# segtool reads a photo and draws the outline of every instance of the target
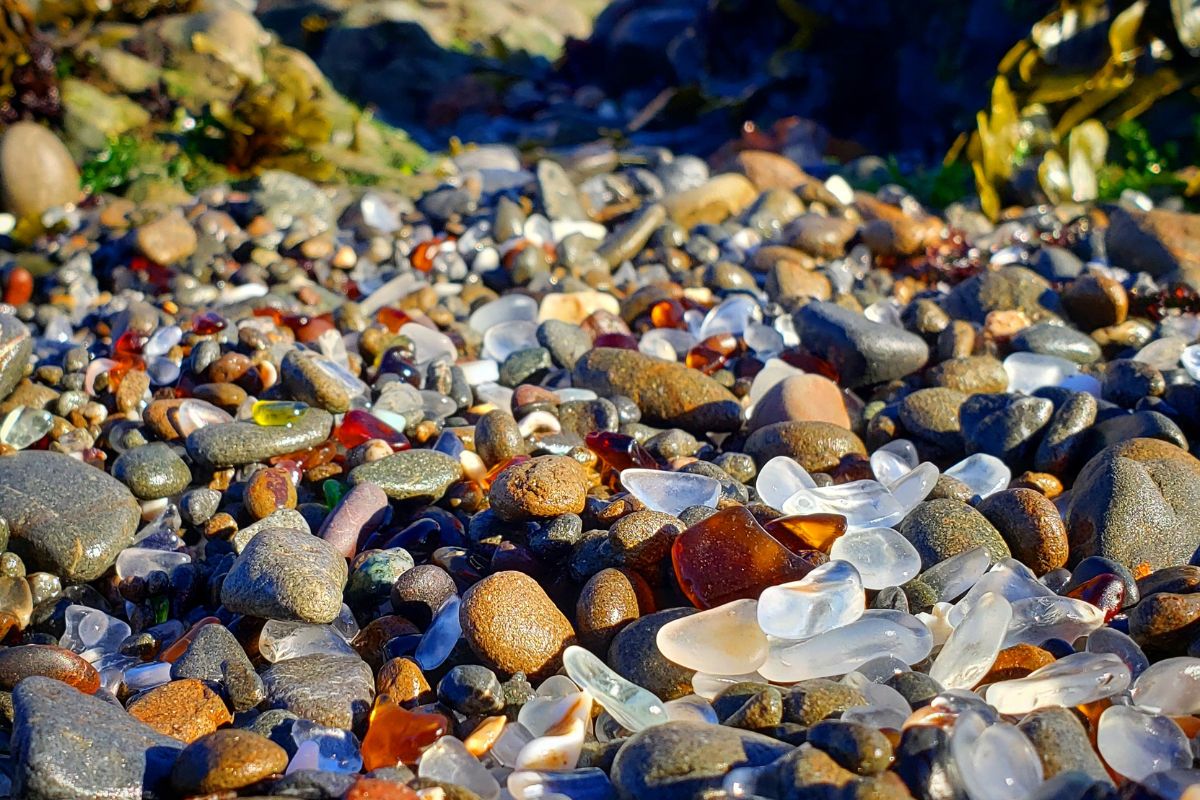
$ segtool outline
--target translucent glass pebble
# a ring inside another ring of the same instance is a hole
[[[363,761],[358,740],[350,731],[327,726],[305,719],[297,719],[291,727],[291,737],[299,748],[308,744],[315,745],[316,757],[316,769],[333,772],[354,774],[363,768]]]
[[[416,358],[419,366],[424,366],[439,360],[454,363],[458,357],[457,349],[450,338],[444,334],[423,325],[409,322],[400,327],[399,333],[413,341],[416,349]]]
[[[620,472],[620,480],[625,489],[635,496],[651,510],[663,512],[676,516],[685,509],[694,506],[715,507],[721,491],[721,485],[716,479],[703,475],[648,469],[631,468]]]
[[[443,736],[422,753],[417,770],[418,776],[463,787],[477,794],[484,800],[497,800],[500,796],[500,785],[483,764],[467,750],[461,741],[452,736]]]
[[[518,722],[508,722],[502,731],[499,737],[488,752],[489,756],[496,762],[505,767],[513,767],[523,747],[536,737],[523,725]]]
[[[212,424],[221,424],[233,421],[233,416],[208,402],[189,397],[181,402],[172,421],[176,429],[182,437],[186,437],[195,431]]]
[[[767,659],[768,639],[758,625],[758,600],[742,599],[668,622],[659,629],[656,636],[658,649],[668,660],[692,670],[723,674],[728,674],[754,671]]]
[[[499,364],[491,359],[481,359],[463,363],[459,365],[463,371],[463,375],[468,384],[473,387],[483,384],[495,383],[499,378]]]
[[[695,336],[687,331],[673,328],[655,328],[645,333],[639,341],[638,350],[643,354],[671,361],[681,360],[691,348],[695,346],[698,342]]]
[[[529,741],[518,754],[514,765],[514,769],[551,770],[572,770],[577,765],[585,738],[585,723],[583,719],[573,718],[561,725],[555,727],[540,736]]]
[[[504,322],[515,321],[526,321],[533,322],[537,320],[538,310],[538,302],[528,295],[514,293],[481,305],[469,316],[468,325],[477,332],[484,333],[494,326]]]
[[[786,501],[802,489],[816,488],[816,484],[807,470],[792,458],[785,456],[778,456],[768,461],[758,473],[755,488],[763,502],[776,509],[781,509]]]
[[[887,489],[899,503],[906,514],[926,499],[934,487],[940,475],[938,468],[930,462],[924,462],[889,483],[885,483]]]
[[[891,454],[899,458],[902,463],[909,469],[915,468],[921,461],[915,445],[910,439],[898,438],[881,445],[876,451]]]
[[[1168,717],[1151,713],[1134,707],[1114,705],[1104,711],[1099,720],[1096,744],[1101,756],[1111,769],[1130,780],[1140,781],[1152,773],[1192,766],[1193,756],[1188,738],[1176,723]]]
[[[766,634],[783,639],[796,640],[805,639],[851,623],[860,618],[865,610],[865,595],[858,571],[849,561],[834,560],[815,568],[801,580],[768,588],[763,591],[757,604],[757,624]],[[743,669],[720,669],[706,668],[700,671],[718,673],[748,672],[758,668],[763,661]]]
[[[1119,694],[1129,686],[1130,676],[1126,665],[1115,655],[1076,652],[1038,669],[1023,678],[995,683],[987,689],[986,700],[1002,714],[1020,715],[1042,707],[1059,706],[1071,707],[1099,700]]]
[[[830,558],[850,563],[857,569],[863,586],[868,589],[877,590],[892,586],[899,586],[916,576],[920,572],[921,562],[919,553],[907,539],[891,528],[864,528],[849,531],[834,541],[829,552]]]
[[[124,686],[131,692],[138,692],[170,682],[172,663],[163,661],[155,661],[130,667],[124,674]]]
[[[590,720],[593,703],[592,697],[586,692],[576,690],[562,695],[538,695],[530,699],[521,707],[517,720],[530,733],[531,737],[538,737],[555,728],[564,726],[570,719]]]
[[[259,651],[265,660],[274,663],[305,655],[321,653],[335,655],[340,654],[355,655],[356,651],[351,647],[346,639],[331,625],[315,625],[276,620],[268,620],[263,627],[260,637]]]
[[[1192,344],[1183,349],[1179,359],[1180,363],[1193,381],[1200,382],[1200,344]]]
[[[1008,647],[1018,644],[1038,644],[1053,638],[1071,642],[1094,631],[1104,623],[1104,611],[1089,603],[1065,597],[1036,597],[1012,602],[1013,617],[1003,646]]]
[[[587,767],[564,772],[525,770],[518,770],[509,774],[506,785],[514,800],[540,800],[554,794],[574,800],[615,800],[616,792],[609,778],[604,771],[596,767]]]
[[[959,462],[945,471],[945,475],[952,477],[966,484],[976,496],[986,497],[1006,488],[1011,480],[1011,469],[1000,458],[984,453],[976,453]]]
[[[803,641],[773,640],[767,662],[757,671],[766,679],[773,682],[788,683],[813,678],[844,674],[881,655],[890,654],[909,664],[917,663],[929,655],[933,646],[933,636],[922,622],[909,614],[890,610],[867,610],[859,620]]]
[[[1004,360],[1003,365],[1009,379],[1009,391],[1031,394],[1040,388],[1070,385],[1079,375],[1078,365],[1063,358],[1029,352],[1017,352],[1010,355]]]
[[[960,598],[974,588],[991,564],[991,558],[986,548],[978,547],[954,555],[932,566],[922,574],[921,578],[937,592],[939,602],[948,602]],[[964,597],[960,604],[961,608],[956,606],[957,613],[950,621],[956,625],[970,606],[961,604],[968,599]],[[979,589],[972,594],[974,598],[981,597],[988,589]]]
[[[692,694],[663,703],[668,717],[672,721],[685,721],[704,722],[710,724],[718,724],[719,720],[713,707],[709,700],[697,694]]]
[[[61,646],[80,654],[86,659],[93,662],[103,655],[117,653],[120,644],[131,634],[130,626],[125,622],[109,615],[102,611],[81,605],[70,605],[64,613],[65,630],[60,640]]]
[[[49,411],[19,406],[5,416],[0,425],[0,442],[18,450],[26,448],[40,440],[49,433],[53,425],[53,418]]]
[[[1200,713],[1200,659],[1191,657],[1176,657],[1165,659],[1154,664],[1141,673],[1134,684],[1131,694],[1134,704],[1147,710],[1173,716],[1182,716]]]
[[[434,617],[418,645],[414,654],[414,659],[423,670],[431,670],[442,664],[448,656],[461,636],[461,626],[459,616],[461,601],[457,595],[447,600]]]
[[[976,712],[969,711],[960,715],[951,736],[951,754],[962,782],[972,800],[1024,800],[1043,782],[1043,769],[1041,761],[1031,742],[1016,726],[1001,722],[990,724]]]
[[[762,311],[757,301],[748,295],[738,294],[727,298],[708,312],[697,336],[701,340],[720,333],[731,333],[740,336],[750,323],[762,321]]]
[[[970,689],[990,670],[998,654],[1012,615],[1011,605],[1005,598],[994,593],[986,593],[954,630],[929,669],[929,675],[944,687]]]
[[[144,357],[151,358],[165,355],[182,340],[183,333],[181,328],[177,325],[170,325],[160,328],[150,335],[143,346],[142,353]]]
[[[784,503],[781,510],[786,514],[803,514],[830,513],[844,516],[848,527],[888,527],[899,522],[908,512],[885,486],[874,480],[860,480],[830,486],[799,490]]]
[[[116,562],[116,573],[121,580],[136,577],[144,578],[155,572],[163,572],[169,576],[176,567],[190,563],[192,559],[187,553],[137,547],[129,547],[119,553]]]
[[[253,403],[251,410],[251,418],[257,425],[270,427],[290,425],[301,420],[309,408],[305,403],[293,401],[282,401],[260,400]]]
[[[761,681],[761,677],[757,672],[733,675],[721,675],[698,672],[692,676],[692,688],[696,695],[705,699],[711,700],[731,685],[742,682],[752,681]]]
[[[875,479],[886,485],[890,484],[910,472],[912,468],[900,454],[890,451],[879,449],[870,455],[870,462]]]
[[[491,327],[483,336],[483,355],[500,363],[516,352],[538,346],[537,335],[538,326],[534,322],[521,320],[501,322]]]
[[[617,722],[630,731],[636,732],[668,720],[661,699],[647,690],[632,683],[619,675],[593,654],[583,648],[573,645],[567,648],[563,655],[563,663],[569,677],[582,688],[593,696]]]

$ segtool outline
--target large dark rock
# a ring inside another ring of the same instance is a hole
[[[903,377],[921,368],[929,359],[929,349],[924,340],[914,334],[896,327],[875,322],[859,314],[830,302],[815,302],[805,306],[794,315],[795,326],[804,349],[830,362],[838,372],[842,384],[851,388],[879,383]]]

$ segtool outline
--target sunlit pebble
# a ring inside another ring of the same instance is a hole
[[[527,437],[536,433],[559,433],[561,429],[561,424],[556,416],[547,411],[535,411],[528,414],[517,424],[522,436]]]

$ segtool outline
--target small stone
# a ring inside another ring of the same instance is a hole
[[[356,485],[343,495],[338,504],[322,523],[318,535],[333,546],[345,557],[354,558],[361,538],[377,529],[391,517],[387,494],[375,483],[365,482]]]
[[[489,468],[525,452],[525,442],[516,421],[511,414],[504,410],[494,409],[486,414],[476,423],[474,440],[476,452]]]
[[[322,409],[335,414],[344,413],[349,410],[353,395],[344,382],[332,372],[324,367],[315,356],[302,350],[294,349],[285,354],[280,367],[280,376],[285,387],[293,397],[313,407]]]
[[[1066,772],[1078,772],[1086,774],[1093,780],[1107,783],[1111,782],[1103,765],[1092,746],[1084,727],[1076,716],[1070,710],[1063,708],[1044,708],[1033,712],[1020,721],[1018,727],[1032,743],[1040,758],[1045,777],[1049,779]]]
[[[127,712],[160,733],[190,743],[224,725],[231,724],[233,719],[221,698],[198,679],[182,679],[169,682],[156,687],[138,696],[128,704]]]
[[[1081,364],[1090,364],[1099,360],[1102,354],[1100,347],[1093,338],[1082,332],[1066,326],[1049,323],[1038,323],[1022,330],[1011,341],[1012,350],[1020,352],[1029,352],[1061,358]]]
[[[261,674],[267,693],[267,707],[285,709],[301,717],[325,725],[348,730],[362,723],[368,715],[374,695],[375,682],[370,666],[357,656],[318,653],[301,656],[276,663]]]
[[[217,731],[189,744],[180,755],[171,772],[171,784],[183,794],[204,794],[236,790],[258,782],[274,774],[282,773],[287,768],[288,756],[284,749],[267,738],[249,731],[229,729]]]
[[[256,471],[246,485],[243,495],[243,503],[249,512],[256,520],[265,518],[278,510],[295,508],[297,501],[296,487],[288,473],[280,468],[267,468]]]
[[[975,508],[994,525],[1016,559],[1022,562],[1040,576],[1066,565],[1068,551],[1066,529],[1059,512],[1052,502],[1040,493],[1031,489],[1016,488],[996,493],[982,500]]]
[[[484,663],[506,677],[520,671],[535,677],[545,677],[558,670],[563,650],[574,641],[574,631],[570,623],[551,601],[537,582],[523,573],[506,571],[490,575],[477,583],[464,593],[460,613],[462,634],[468,645]]]
[[[477,665],[460,665],[451,669],[438,684],[437,691],[439,701],[458,713],[470,716],[493,714],[502,710],[504,706],[503,689],[495,673],[485,667]]]
[[[810,726],[850,708],[867,704],[867,700],[859,690],[851,686],[826,679],[819,678],[800,681],[787,689],[784,696],[784,721]]]
[[[135,234],[136,243],[142,254],[151,260],[163,266],[171,266],[187,259],[196,249],[198,242],[197,235],[191,224],[177,211],[167,214],[152,222],[139,226]]]
[[[913,544],[921,556],[923,568],[927,569],[950,557],[981,546],[985,548],[994,561],[1010,557],[1011,553],[1000,534],[983,515],[966,504],[953,500],[933,500],[919,504],[895,529]]]
[[[906,376],[923,366],[929,358],[929,349],[923,339],[907,331],[872,321],[864,316],[829,302],[816,302],[805,306],[795,316],[795,328],[806,348],[830,362],[837,371],[841,383],[851,388],[880,383]]]
[[[1128,313],[1128,297],[1121,283],[1109,277],[1096,274],[1085,274],[1071,282],[1062,293],[1062,304],[1072,319],[1082,330],[1091,331],[1099,328],[1116,325],[1124,322]]]
[[[38,217],[54,207],[76,202],[81,196],[79,171],[65,145],[47,128],[32,122],[18,122],[9,126],[0,141],[0,206],[18,217]]]
[[[643,611],[649,612],[652,607],[643,608],[643,596],[647,605],[651,602],[649,587],[642,578],[631,571],[611,568],[606,568],[592,576],[581,590],[576,607],[576,621],[580,645],[598,654],[606,654],[612,640],[620,630],[640,617]]]
[[[576,460],[564,456],[542,456],[521,463],[510,465],[495,480],[488,491],[492,509],[504,519],[512,521],[555,516],[566,513],[581,513],[584,508],[588,484],[586,471]]]
[[[111,475],[128,486],[138,499],[149,500],[176,495],[190,484],[192,477],[187,465],[168,444],[155,442],[130,449],[121,454],[112,465]]]
[[[741,212],[752,203],[758,194],[753,185],[746,177],[735,173],[726,173],[715,176],[702,185],[667,197],[663,203],[670,218],[685,228],[689,228],[701,223],[719,223]]]
[[[334,547],[323,540],[301,531],[277,528],[263,531],[250,540],[226,577],[221,589],[221,602],[231,611],[269,619],[291,620],[326,625],[338,617],[341,607],[342,590],[348,577],[345,559]]]
[[[1200,594],[1181,594],[1161,592],[1146,596],[1128,612],[1130,636],[1150,654],[1154,653],[1175,655],[1179,654],[1195,636],[1200,627]]]
[[[27,644],[0,649],[0,690],[11,692],[22,679],[38,675],[55,679],[71,686],[85,694],[94,694],[100,687],[100,676],[92,665],[70,650],[52,645]]]
[[[28,328],[17,317],[10,314],[0,314],[0,399],[8,397],[23,377],[27,366],[33,353],[33,339]],[[0,182],[3,181],[2,163],[0,163]],[[4,147],[0,142],[0,155]]]
[[[1044,649],[1028,644],[1018,644],[1000,650],[987,674],[980,681],[980,685],[1022,678],[1035,671],[1055,661],[1054,656]]]
[[[969,356],[944,360],[929,370],[928,380],[931,385],[955,390],[967,394],[995,392],[1005,392],[1008,386],[1008,376],[1001,361],[991,356]]]
[[[866,725],[839,720],[823,720],[809,728],[807,743],[822,751],[844,768],[859,775],[873,775],[881,773],[889,766],[892,756],[892,747],[886,736],[879,731]]]
[[[198,679],[221,689],[235,712],[244,712],[258,705],[265,697],[265,689],[249,658],[237,640],[229,630],[220,624],[211,624],[200,627],[182,655],[173,662],[171,670],[172,680]]]
[[[441,498],[450,487],[462,478],[462,467],[458,460],[441,452],[423,449],[414,449],[399,452],[378,460],[354,468],[350,475],[350,484],[371,483],[377,485],[393,500],[422,500],[434,502]]]
[[[851,425],[841,390],[836,383],[822,376],[813,374],[802,374],[788,377],[776,384],[759,399],[755,406],[747,427],[749,433],[776,422],[797,421],[824,422],[848,429]]]
[[[613,670],[629,681],[647,690],[666,702],[692,693],[692,679],[695,671],[674,663],[663,656],[657,645],[657,633],[664,625],[697,612],[691,608],[676,608],[645,615],[623,628],[614,638],[609,648],[607,661]]]
[[[790,421],[772,424],[756,430],[746,441],[744,449],[761,466],[773,458],[780,456],[787,456],[794,459],[810,473],[830,471],[835,468],[846,454],[867,455],[866,448],[858,437],[847,429],[825,422]]]

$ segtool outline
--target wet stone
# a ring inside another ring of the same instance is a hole
[[[229,610],[258,617],[323,624],[332,622],[340,612],[342,591],[348,577],[344,557],[328,542],[301,531],[277,528],[262,531],[249,542],[226,577],[221,590],[221,601]]]
[[[692,693],[692,677],[695,672],[670,661],[663,656],[657,645],[658,631],[667,623],[695,613],[695,609],[685,608],[675,608],[645,615],[626,626],[614,637],[608,651],[607,660],[610,667],[627,680],[646,689],[666,702]]]
[[[859,723],[836,720],[824,720],[812,726],[809,730],[807,740],[810,745],[822,751],[844,768],[859,775],[873,775],[881,772],[888,767],[892,756],[892,748],[886,736],[875,729]]]
[[[314,654],[297,657],[274,664],[261,674],[267,693],[267,707],[284,709],[304,718],[332,727],[351,729],[366,719],[374,693],[374,678],[370,667],[356,656]]]
[[[191,481],[191,473],[186,464],[168,444],[158,442],[144,445],[126,451],[113,462],[111,475],[128,486],[138,499],[146,500],[172,496],[186,488]]]
[[[171,666],[171,676],[173,680],[198,679],[218,688],[228,700],[231,707],[235,712],[244,712],[258,705],[265,698],[265,688],[244,650],[230,631],[221,624],[209,624],[201,627],[180,657]]]
[[[351,471],[350,484],[371,483],[381,487],[389,498],[396,500],[420,500],[435,501],[441,498],[450,487],[462,477],[462,467],[456,459],[438,451],[413,449],[395,453],[379,460],[358,466]]]
[[[199,464],[213,469],[252,463],[314,447],[327,439],[331,431],[333,419],[325,410],[313,408],[289,426],[260,426],[251,422],[238,421],[201,428],[187,437],[187,449],[190,456]]]
[[[191,679],[173,680],[154,688],[138,696],[128,704],[127,709],[131,716],[142,721],[160,733],[189,743],[233,721],[229,711],[220,697],[199,680]]]

